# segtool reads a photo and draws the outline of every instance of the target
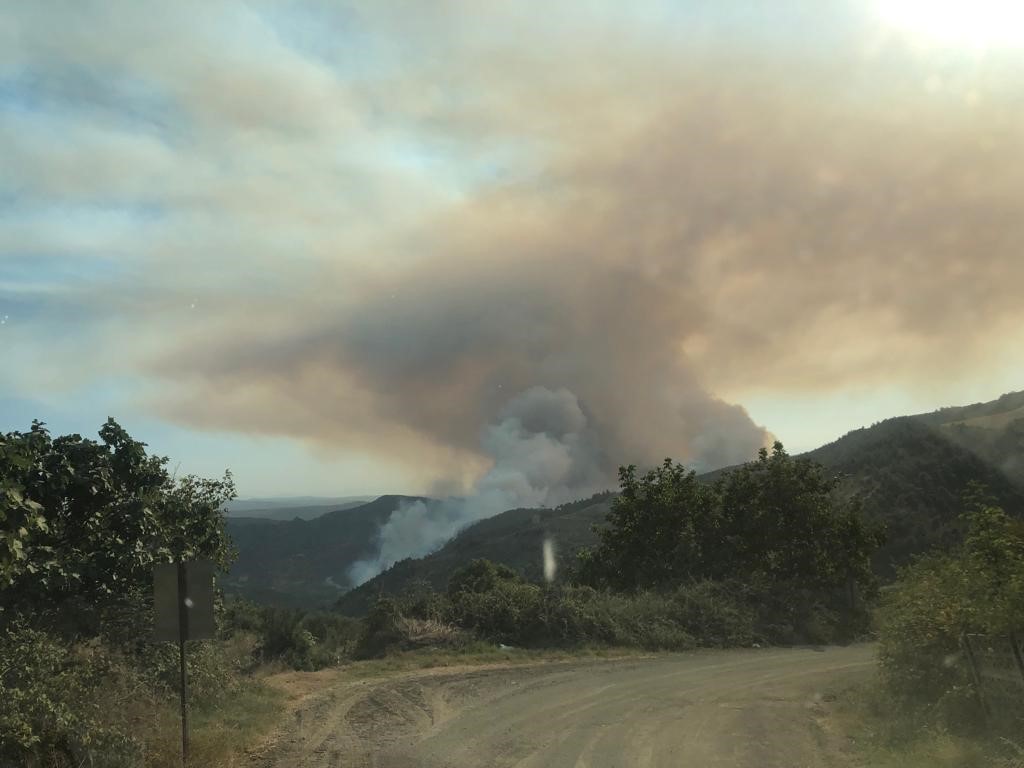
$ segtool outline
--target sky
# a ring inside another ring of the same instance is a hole
[[[672,457],[700,469],[743,461],[776,438],[796,453],[890,416],[985,400],[1024,387],[1024,13],[998,0],[672,1],[629,2],[138,2],[0,2],[0,430],[26,429],[37,418],[56,431],[93,435],[110,415],[181,471],[216,477],[230,467],[242,496],[465,492],[531,486],[511,498],[545,501],[614,484],[614,468]]]

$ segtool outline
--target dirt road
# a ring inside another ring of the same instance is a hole
[[[841,736],[830,731],[828,692],[867,675],[874,664],[870,646],[842,648],[714,651],[627,660],[548,664],[527,667],[443,669],[369,681],[338,682],[304,704],[285,733],[253,764],[262,768],[322,768],[344,766],[387,768],[476,768],[506,766],[567,768],[689,766],[700,768],[790,768],[846,765]]]

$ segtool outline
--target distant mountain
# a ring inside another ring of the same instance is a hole
[[[803,455],[846,477],[839,489],[843,495],[861,494],[867,516],[885,523],[888,539],[875,558],[876,570],[884,577],[892,576],[895,566],[908,562],[913,554],[958,540],[962,493],[972,480],[984,483],[995,498],[1013,514],[1024,515],[1024,491],[1011,480],[1004,467],[1021,445],[1012,439],[1021,424],[1013,413],[1024,404],[1024,393],[1014,393],[996,401],[916,416],[895,418],[851,432],[835,441]],[[540,578],[542,540],[550,535],[558,546],[559,560],[567,564],[579,549],[597,540],[591,526],[602,523],[615,494],[610,493],[553,510],[510,510],[465,529],[437,552],[422,558],[403,561],[338,600],[338,610],[357,615],[365,611],[380,593],[396,593],[414,581],[422,580],[442,589],[455,568],[481,556],[508,565],[534,581]],[[966,427],[996,431],[1003,436],[986,443],[989,455],[966,444],[960,431]],[[729,468],[703,474],[702,479],[711,483]]]
[[[237,518],[291,520],[297,517],[304,519],[312,519],[330,511],[354,507],[372,500],[373,496],[323,497],[303,496],[305,497],[285,497],[261,499],[237,499],[228,503],[225,507],[230,517]]]
[[[403,502],[431,501],[417,497],[386,495],[369,502],[327,512],[312,519],[270,520],[227,517],[227,528],[239,553],[238,559],[221,583],[226,592],[262,602],[305,607],[315,607],[331,603],[349,586],[348,569],[356,561],[376,554],[375,546],[380,527]]]
[[[332,504],[258,509],[229,513],[229,519],[234,523],[263,523],[277,521],[288,521],[296,519],[311,520],[333,511],[340,511],[355,508],[368,502],[367,498],[338,504]]]

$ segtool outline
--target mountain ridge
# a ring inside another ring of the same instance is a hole
[[[268,602],[309,607],[336,602],[365,610],[367,594],[396,591],[415,579],[425,579],[441,589],[452,569],[477,556],[508,564],[531,579],[541,579],[543,538],[554,539],[560,569],[571,563],[577,550],[597,541],[591,527],[602,522],[615,492],[610,492],[552,509],[513,509],[470,525],[430,555],[414,560],[404,560],[348,594],[341,594],[349,585],[348,570],[354,562],[377,556],[379,529],[403,502],[435,502],[425,497],[388,494],[347,509],[333,509],[312,520],[264,521],[228,517],[228,526],[241,556],[224,582],[227,591]],[[829,470],[849,476],[842,486],[844,494],[861,493],[867,514],[887,524],[890,538],[876,559],[876,568],[885,575],[926,546],[947,544],[957,537],[961,491],[971,479],[985,482],[1010,511],[1024,510],[1024,486],[1001,466],[1024,450],[1024,420],[1011,419],[1004,425],[998,419],[1024,405],[1024,392],[1013,392],[991,402],[945,408],[930,413],[896,417],[848,432],[838,439],[799,456],[822,462]],[[995,427],[957,426],[973,419],[988,419]],[[703,474],[700,479],[711,483],[730,467]]]
[[[918,416],[901,416],[854,430],[829,443],[797,456],[815,461],[845,477],[839,491],[846,495],[860,494],[866,516],[887,526],[887,540],[875,556],[875,569],[886,578],[914,555],[933,546],[948,546],[960,536],[961,495],[971,481],[982,482],[1013,515],[1024,515],[1024,492],[1003,471],[945,434],[939,421],[934,427]],[[542,538],[551,534],[551,520],[542,516],[543,510],[511,510],[468,527],[434,553],[423,558],[402,561],[375,578],[339,598],[338,609],[356,616],[366,611],[378,594],[397,592],[419,579],[436,588],[443,588],[453,568],[479,556],[510,566],[532,580],[539,580]],[[572,521],[579,525],[600,524],[615,494],[608,491],[599,503],[578,502],[581,512],[560,522]],[[501,553],[499,537],[487,537],[485,523],[494,528],[518,523],[524,546]],[[573,529],[573,545],[560,548],[559,562],[563,568],[579,548],[596,542],[595,534]],[[712,482],[735,466],[701,474],[702,481]],[[1024,402],[1024,393],[1012,393],[996,402],[1015,407],[1018,396]],[[956,409],[958,417],[968,409],[990,406],[986,403]],[[999,412],[989,408],[983,415]]]

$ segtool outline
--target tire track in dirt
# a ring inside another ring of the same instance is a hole
[[[252,762],[259,768],[324,768],[342,766],[385,768],[434,768],[575,766],[579,768],[688,765],[729,768],[789,768],[846,765],[841,743],[819,724],[828,713],[820,695],[825,688],[866,675],[873,666],[872,649],[866,645],[846,648],[705,651],[648,658],[418,672],[377,680],[339,682],[300,707],[304,731],[286,731],[266,754]]]

